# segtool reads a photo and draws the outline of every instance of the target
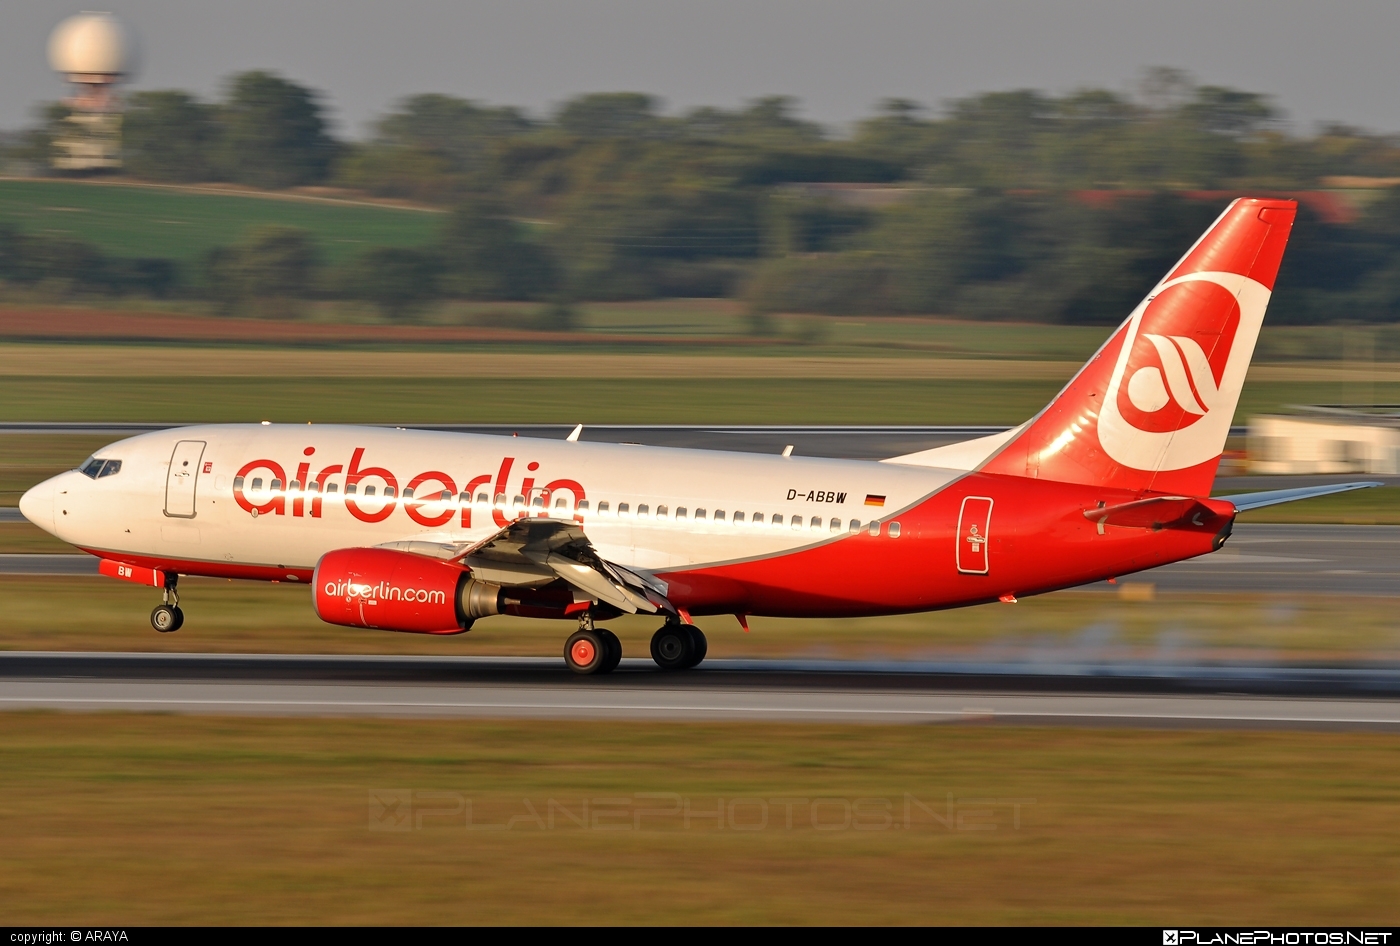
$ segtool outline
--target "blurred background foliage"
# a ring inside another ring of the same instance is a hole
[[[792,98],[764,97],[736,110],[704,108],[669,116],[654,97],[638,93],[592,93],[565,102],[548,118],[433,93],[407,98],[362,141],[335,140],[316,92],[268,72],[232,76],[217,103],[176,90],[134,93],[124,120],[125,179],[164,184],[221,184],[412,204],[446,211],[432,241],[417,247],[367,245],[352,262],[330,262],[310,231],[263,226],[235,234],[196,261],[123,257],[71,236],[32,231],[0,220],[0,281],[50,294],[208,298],[222,311],[295,317],[302,300],[327,297],[367,300],[393,319],[411,319],[434,299],[533,300],[547,304],[550,324],[567,324],[577,302],[725,296],[743,300],[760,335],[773,313],[938,315],[974,319],[1089,324],[1118,321],[1234,195],[1297,195],[1303,206],[1270,317],[1292,323],[1400,322],[1400,140],[1338,125],[1292,134],[1267,96],[1195,82],[1181,72],[1160,68],[1147,73],[1136,96],[1091,88],[1063,96],[1023,90],[974,95],[931,113],[915,102],[891,100],[841,135],[802,119]],[[5,160],[43,168],[63,106],[43,106],[35,128],[7,139]]]

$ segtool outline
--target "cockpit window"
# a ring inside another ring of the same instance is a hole
[[[122,461],[92,457],[87,460],[79,469],[84,475],[94,479],[114,475],[121,471]]]

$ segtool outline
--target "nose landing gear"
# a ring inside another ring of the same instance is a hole
[[[162,633],[169,633],[179,630],[183,623],[184,615],[179,606],[179,597],[176,588],[178,576],[175,572],[166,572],[163,599],[164,603],[151,611],[150,621],[154,629]]]

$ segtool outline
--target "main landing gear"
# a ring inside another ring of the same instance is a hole
[[[619,639],[610,630],[595,627],[591,615],[585,612],[579,618],[579,629],[567,639],[564,649],[564,658],[569,668],[578,674],[607,674],[616,669],[622,657],[622,646]]]
[[[698,627],[682,623],[678,620],[668,619],[667,623],[654,633],[650,647],[653,660],[665,671],[690,669],[696,666],[705,658],[708,646],[706,637]]]
[[[595,627],[591,614],[586,613],[579,616],[579,628],[565,641],[564,658],[568,668],[577,673],[585,675],[610,673],[617,668],[622,657],[622,646],[615,634],[605,628]],[[708,645],[705,635],[696,626],[683,624],[678,619],[668,619],[667,623],[654,634],[650,646],[651,655],[660,668],[668,671],[689,669],[698,665],[706,656]]]
[[[169,633],[179,630],[183,623],[184,615],[179,606],[179,597],[176,588],[178,576],[175,572],[166,572],[163,599],[164,603],[152,610],[150,618],[153,628],[162,633]]]

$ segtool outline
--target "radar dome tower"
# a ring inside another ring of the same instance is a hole
[[[55,139],[54,167],[61,170],[84,171],[115,169],[121,166],[120,150],[121,102],[115,87],[131,73],[134,58],[132,45],[119,20],[109,13],[85,12],[63,20],[50,35],[48,50],[51,67],[74,85],[74,94],[64,102],[71,110],[64,129]]]

